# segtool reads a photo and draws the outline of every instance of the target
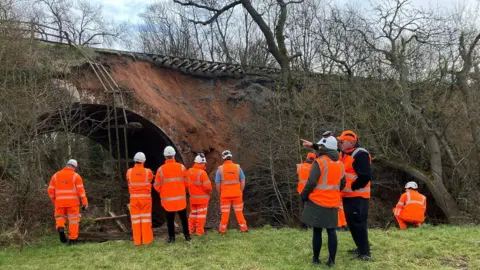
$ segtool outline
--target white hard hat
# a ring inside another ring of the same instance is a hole
[[[134,161],[137,162],[144,163],[146,161],[146,157],[144,153],[142,152],[137,152],[134,157]]]
[[[171,146],[167,146],[164,150],[164,156],[166,157],[171,156],[175,156],[176,152],[174,148]]]
[[[228,158],[228,157],[232,158],[233,155],[232,154],[230,150],[226,150],[222,152],[222,159],[224,159],[224,160]]]
[[[405,186],[405,189],[409,189],[407,188],[414,189],[418,189],[418,186],[416,182],[410,181],[412,182],[408,182]]]
[[[67,161],[66,165],[72,166],[76,168],[78,168],[78,164],[76,160],[75,159],[71,159]]]
[[[194,162],[197,163],[206,163],[206,159],[203,153],[200,153],[195,157]]]
[[[323,138],[316,144],[321,145],[322,145],[329,149],[333,150],[337,150],[338,148],[338,143],[335,137],[331,136],[325,138]]]

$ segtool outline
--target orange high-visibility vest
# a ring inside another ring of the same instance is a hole
[[[309,175],[312,165],[313,164],[305,162],[301,164],[297,164],[297,169],[298,181],[297,190],[298,194],[301,194],[308,180]]]
[[[412,221],[423,222],[425,218],[426,204],[426,197],[415,190],[408,190],[407,192],[403,193],[395,209],[394,214],[408,220]]]
[[[203,165],[199,164],[195,164],[193,167],[188,170],[189,181],[189,185],[190,203],[193,204],[208,204],[208,203],[212,189],[211,183],[207,174],[203,169]]]
[[[133,168],[130,168],[127,172],[126,176],[128,183],[129,191],[131,199],[151,199],[151,181],[153,177],[153,173],[150,169],[144,168],[144,164],[135,164]]]
[[[172,212],[178,211],[182,210],[186,208],[186,189],[188,186],[188,176],[187,171],[183,165],[177,162],[173,159],[169,159],[157,170],[156,177],[154,187],[160,194],[161,204],[167,211]]]
[[[217,168],[220,173],[221,183],[221,195],[220,193],[221,198],[230,197],[235,197],[242,196],[242,193],[240,181],[240,165],[234,163],[230,160],[226,160],[222,165]]]
[[[331,160],[328,156],[324,155],[316,159],[315,162],[317,162],[320,168],[321,173],[316,186],[313,191],[309,196],[309,199],[316,204],[324,207],[331,208],[335,208],[341,206],[340,184],[341,180],[344,176],[344,171],[343,164],[339,161],[335,161]]]
[[[79,196],[83,205],[88,205],[86,194],[81,176],[75,172],[73,168],[65,167],[65,168],[54,174],[51,179],[50,184],[48,188],[48,193],[51,199],[57,207],[69,207],[78,206],[80,203]]]
[[[353,191],[351,188],[352,184],[358,177],[353,167],[353,163],[357,154],[361,152],[367,152],[371,164],[371,157],[367,150],[363,148],[357,148],[353,150],[351,155],[346,154],[342,153],[340,155],[340,159],[344,166],[345,170],[346,185],[345,186],[341,193],[342,197],[362,197],[367,199],[370,198],[370,193],[371,189],[370,188],[371,184],[370,182],[363,188]]]

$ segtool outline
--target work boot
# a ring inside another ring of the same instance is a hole
[[[70,245],[77,245],[78,243],[76,239],[70,239],[68,243]]]
[[[320,261],[318,257],[313,257],[312,259],[312,263],[315,264],[320,264]]]
[[[372,258],[370,254],[358,254],[356,258],[356,259],[364,261],[368,261],[372,260]]]
[[[175,242],[175,237],[169,237],[168,242],[170,244]]]
[[[328,267],[332,267],[335,266],[335,262],[333,260],[329,259],[326,264]]]
[[[359,254],[359,253],[358,249],[352,249],[348,250],[348,253],[354,255],[358,256]]]
[[[190,235],[185,235],[185,240],[186,242],[190,242],[192,240]]]
[[[59,235],[60,240],[62,243],[66,243],[67,241],[67,240],[64,229],[63,227],[59,227],[57,230]]]

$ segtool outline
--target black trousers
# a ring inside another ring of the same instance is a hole
[[[175,238],[175,230],[174,225],[175,213],[178,213],[179,217],[181,220],[184,235],[187,236],[189,235],[188,224],[187,213],[186,209],[185,209],[175,212],[166,212],[167,214],[167,225],[169,238]]]
[[[338,245],[337,235],[336,232],[336,228],[329,228],[325,230],[327,230],[328,238],[328,244],[329,256],[328,261],[335,263],[335,259]],[[313,236],[312,240],[313,254],[314,258],[319,258],[320,250],[321,252],[322,242],[322,228],[313,228]]]
[[[361,197],[355,197],[351,198],[343,198],[343,204],[346,220],[353,239],[356,245],[358,250],[361,255],[370,255],[370,249],[368,237],[368,220],[369,200]]]

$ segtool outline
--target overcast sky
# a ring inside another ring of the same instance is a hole
[[[160,2],[173,1],[171,0],[94,0],[103,4],[104,8],[105,15],[116,20],[121,21],[129,21],[133,23],[138,22],[138,14],[144,10],[146,6],[153,3]],[[431,6],[436,6],[440,7],[451,8],[456,5],[463,3],[468,3],[470,4],[479,2],[477,0],[411,0],[414,5],[426,7]],[[363,6],[368,7],[370,0],[332,0],[342,4],[351,3],[356,2]],[[376,2],[375,0],[372,1]]]

